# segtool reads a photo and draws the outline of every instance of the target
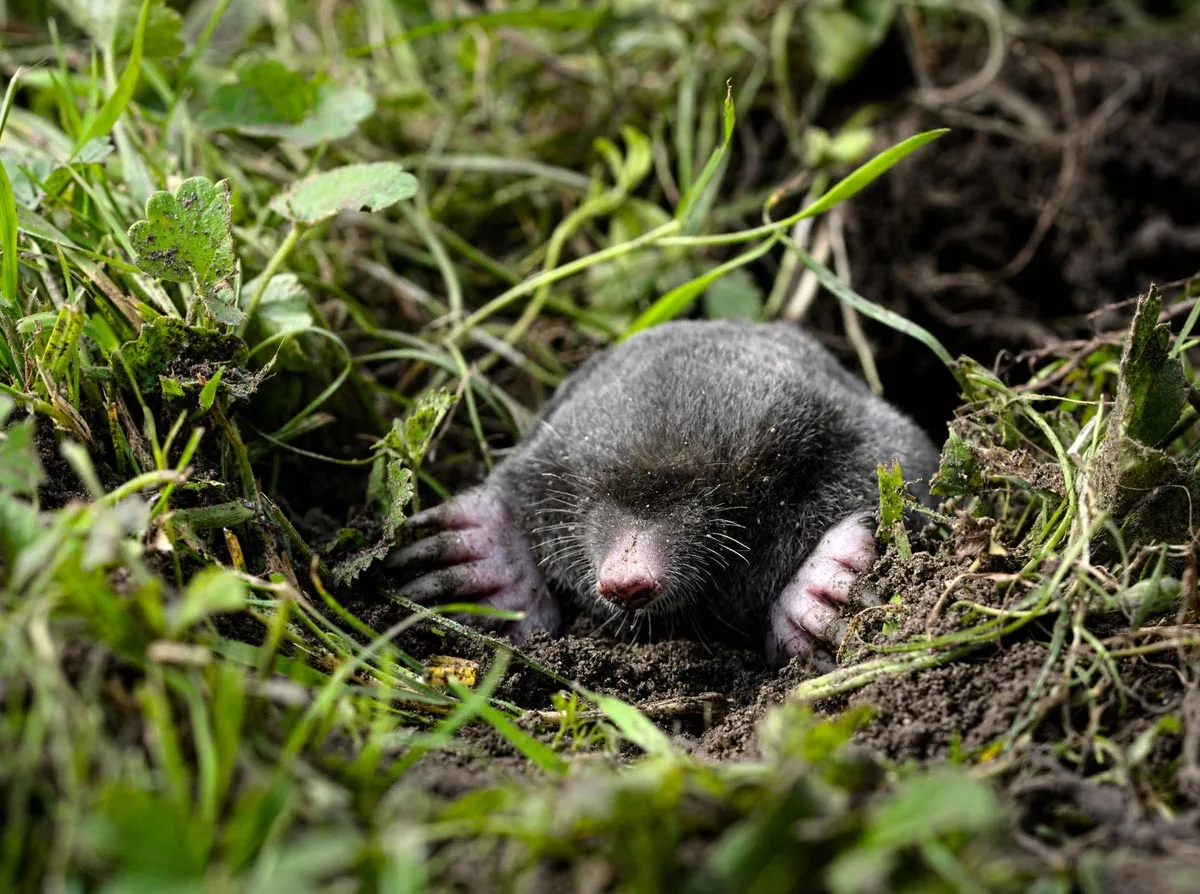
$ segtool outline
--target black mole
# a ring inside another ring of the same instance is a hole
[[[483,485],[407,521],[408,532],[424,536],[392,554],[407,596],[421,602],[472,601],[527,613],[505,630],[518,636],[533,628],[560,629],[560,599],[612,621],[607,627],[623,632],[712,634],[755,642],[774,665],[798,655],[824,671],[846,629],[841,610],[856,575],[870,567],[877,555],[869,518],[877,502],[877,464],[899,458],[907,479],[928,480],[936,468],[938,452],[920,428],[849,373],[812,337],[785,323],[673,322],[653,328],[595,355],[562,383],[520,446],[494,469]]]

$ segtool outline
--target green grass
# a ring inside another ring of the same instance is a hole
[[[415,609],[389,630],[373,630],[342,604],[371,578],[420,493],[447,494],[527,418],[566,370],[548,343],[557,326],[568,326],[573,344],[602,344],[688,311],[771,315],[797,261],[853,310],[919,338],[951,367],[968,402],[954,429],[961,450],[943,489],[967,513],[991,513],[1025,558],[1003,609],[951,600],[963,623],[953,634],[908,641],[800,687],[798,700],[844,693],[887,675],[955,660],[1032,624],[1049,626],[1052,658],[996,757],[1012,753],[1062,704],[1123,697],[1116,660],[1196,646],[1190,624],[1100,639],[1088,615],[1178,600],[1163,538],[1143,533],[1122,495],[1133,484],[1193,492],[1195,397],[1185,351],[1150,349],[1118,375],[1118,354],[1104,345],[1067,376],[1057,398],[1013,392],[974,363],[958,362],[928,333],[854,293],[795,241],[795,226],[834,207],[941,132],[879,148],[861,121],[835,136],[798,125],[882,38],[896,11],[707,2],[604,8],[535,4],[455,19],[416,3],[291,4],[264,18],[253,4],[209,3],[178,13],[152,0],[106,15],[102,4],[15,4],[1,59],[15,73],[4,96],[0,156],[0,890],[475,890],[484,872],[499,890],[540,881],[558,888],[777,892],[806,877],[833,891],[1024,890],[1029,877],[1004,834],[1005,814],[990,786],[958,770],[883,772],[844,745],[860,716],[819,721],[794,703],[767,715],[758,761],[725,767],[693,760],[642,714],[615,699],[563,687],[556,730],[539,735],[496,692],[513,657],[507,647],[444,618],[494,655],[474,684],[433,685],[424,655],[407,654],[394,641],[428,614]],[[415,764],[437,750],[471,747],[463,731],[487,726],[531,770],[527,782],[491,784],[454,800],[437,799],[409,781]],[[763,111],[791,123],[794,160],[816,162],[810,181],[732,191],[725,173],[740,121]],[[307,542],[288,510],[325,477],[333,516],[361,506],[372,517],[324,542]],[[1019,447],[1058,469],[1064,487],[1048,491],[979,459]],[[752,263],[774,281],[725,275]],[[1104,535],[1114,557],[1093,565],[1092,549]],[[1099,399],[1117,393],[1118,406],[1099,417]],[[1065,747],[1090,747],[1091,726]],[[1160,522],[1179,508],[1150,506]]]

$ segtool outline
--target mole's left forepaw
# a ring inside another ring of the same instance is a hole
[[[878,556],[868,513],[857,513],[844,519],[826,532],[803,564],[772,605],[766,648],[767,661],[778,668],[794,657],[800,657],[821,674],[836,668],[835,653],[846,632],[847,622],[841,613],[856,577],[871,567]]]

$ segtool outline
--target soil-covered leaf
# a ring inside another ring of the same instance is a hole
[[[1140,296],[1121,359],[1116,397],[1104,440],[1098,453],[1096,476],[1099,505],[1125,522],[1126,534],[1134,541],[1177,539],[1192,528],[1192,503],[1199,495],[1200,478],[1192,464],[1169,454],[1158,446],[1178,424],[1192,387],[1186,376],[1180,358],[1170,351],[1171,337],[1169,324],[1157,322],[1163,304],[1156,290]]]
[[[225,377],[225,385],[236,398],[248,397],[257,385],[255,377],[244,369],[248,356],[247,345],[239,337],[214,330],[190,326],[177,318],[163,317],[143,326],[136,340],[121,346],[121,356],[112,358],[113,373],[123,379],[126,368],[143,395],[156,392],[163,377],[169,379],[180,391],[201,391],[221,368],[228,367],[232,372]]]
[[[1152,289],[1139,299],[1126,347],[1121,360],[1121,374],[1114,415],[1110,422],[1126,436],[1156,448],[1177,424],[1191,388],[1180,359],[1171,353],[1171,324],[1157,322],[1163,303],[1156,289]]]
[[[232,209],[228,182],[223,180],[215,184],[203,177],[195,177],[184,181],[173,194],[164,191],[156,192],[146,203],[146,220],[137,221],[129,230],[129,237],[136,253],[139,266],[148,273],[173,282],[194,284],[206,308],[220,324],[235,325],[244,317],[233,304],[233,293],[230,284],[236,272],[232,235]]]

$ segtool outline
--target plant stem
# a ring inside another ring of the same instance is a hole
[[[259,284],[245,307],[246,320],[242,323],[238,335],[243,334],[254,314],[271,280],[275,273],[297,242],[302,232],[302,228],[299,223],[293,222],[292,229],[271,258],[259,279]]]

